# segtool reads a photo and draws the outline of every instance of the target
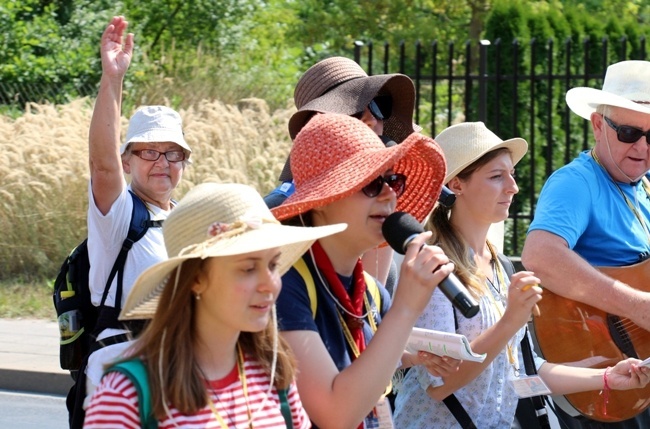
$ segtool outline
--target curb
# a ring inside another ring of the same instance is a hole
[[[17,391],[31,393],[45,394],[66,396],[74,383],[72,377],[68,374],[47,373],[34,371],[15,370],[7,369],[0,369],[0,389],[4,390]]]

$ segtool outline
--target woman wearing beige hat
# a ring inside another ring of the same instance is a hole
[[[399,428],[446,427],[461,427],[459,421],[469,418],[477,428],[509,428],[513,422],[519,398],[550,393],[568,393],[588,390],[631,389],[646,385],[650,379],[648,368],[638,367],[639,360],[629,359],[607,369],[585,369],[552,364],[538,358],[531,358],[539,374],[526,375],[521,343],[526,331],[526,324],[543,293],[538,280],[531,271],[512,273],[511,265],[486,238],[490,226],[507,218],[509,208],[518,189],[514,176],[514,167],[527,152],[527,142],[519,138],[503,141],[480,122],[458,124],[445,129],[435,139],[444,152],[447,163],[446,185],[456,194],[456,201],[451,208],[439,205],[433,211],[427,227],[434,233],[429,243],[438,243],[455,264],[455,273],[479,302],[480,310],[478,315],[470,319],[455,311],[449,301],[437,290],[417,322],[418,327],[463,334],[470,340],[473,351],[487,354],[484,362],[463,362],[457,372],[441,377],[430,374],[418,367],[412,368],[401,382],[396,400],[395,421]],[[459,401],[461,411],[448,403],[451,394]],[[473,427],[465,423],[462,427]]]
[[[315,240],[345,230],[344,224],[313,228],[283,226],[274,218],[257,192],[246,185],[205,183],[190,190],[165,221],[163,232],[169,259],[154,265],[141,274],[128,297],[121,314],[121,320],[153,318],[127,354],[145,365],[151,399],[151,413],[141,414],[134,382],[121,372],[109,369],[92,397],[86,416],[85,427],[137,428],[150,426],[144,424],[152,417],[160,428],[190,427],[251,428],[308,428],[309,424],[294,383],[294,362],[290,352],[277,333],[274,304],[281,287],[281,277]],[[284,417],[280,405],[288,406],[288,413]],[[283,402],[280,395],[283,391],[289,398]]]
[[[298,389],[311,420],[317,427],[391,427],[372,424],[391,424],[390,412],[383,396],[400,361],[405,366],[429,361],[422,356],[404,355],[404,348],[413,324],[437,285],[451,270],[448,260],[438,247],[430,246],[419,250],[429,233],[420,234],[409,248],[401,269],[399,291],[392,301],[385,289],[378,284],[380,298],[369,292],[375,282],[364,275],[360,256],[383,242],[382,225],[386,217],[397,210],[409,212],[420,221],[430,212],[438,196],[445,170],[442,154],[433,139],[414,133],[398,145],[387,148],[372,130],[356,119],[339,114],[320,114],[310,120],[296,137],[291,155],[296,191],[281,205],[272,210],[274,215],[287,223],[320,226],[343,222],[349,224],[346,231],[317,241],[299,262],[306,271],[301,271],[297,264],[283,278],[283,290],[278,300],[278,317],[282,334],[294,351],[298,364]],[[453,371],[455,367],[430,355],[431,367],[443,372]],[[311,296],[309,282],[314,286]]]

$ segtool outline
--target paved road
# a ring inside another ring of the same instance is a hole
[[[0,390],[0,428],[25,429],[68,429],[67,410],[65,404],[65,398],[61,396],[42,395],[22,393]]]

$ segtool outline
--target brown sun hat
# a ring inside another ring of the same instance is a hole
[[[308,69],[299,80],[294,92],[294,101],[298,111],[289,119],[289,133],[293,140],[314,113],[337,113],[347,115],[352,115],[363,111],[375,97],[384,96],[390,97],[391,111],[390,116],[384,120],[384,135],[399,144],[410,134],[421,129],[412,123],[415,98],[415,90],[413,82],[408,76],[401,74],[383,74],[370,76],[353,60],[343,57],[330,57],[319,62]],[[280,181],[290,181],[292,178],[289,158],[280,176]]]
[[[271,211],[280,220],[288,219],[313,209],[347,197],[359,191],[377,177],[390,169],[407,177],[405,193],[398,198],[396,210],[408,212],[421,222],[429,214],[438,198],[446,170],[442,151],[434,140],[419,133],[412,133],[400,144],[388,148],[371,129],[355,118],[340,114],[326,113],[315,116],[297,135],[291,153],[296,192]]]

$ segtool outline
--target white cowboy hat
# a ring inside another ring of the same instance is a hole
[[[320,227],[293,227],[280,224],[273,216],[257,191],[249,185],[206,183],[196,186],[187,193],[173,210],[163,224],[163,234],[169,259],[151,266],[139,276],[128,296],[120,316],[121,320],[150,318],[155,314],[159,298],[172,271],[187,259],[231,256],[278,247],[282,250],[278,265],[278,271],[283,274],[300,258],[317,239],[340,232],[346,228],[346,223]]]
[[[640,112],[650,114],[650,62],[633,60],[620,62],[610,65],[607,69],[602,90],[585,87],[578,87],[570,89],[566,94],[566,101],[571,110],[578,115],[588,120],[599,105],[606,105],[618,107]]]
[[[513,138],[504,141],[485,126],[483,122],[465,122],[448,127],[435,137],[435,140],[442,149],[446,160],[447,172],[444,180],[445,184],[488,152],[501,148],[508,148],[512,154],[513,165],[517,164],[527,152],[528,144],[523,138]]]

